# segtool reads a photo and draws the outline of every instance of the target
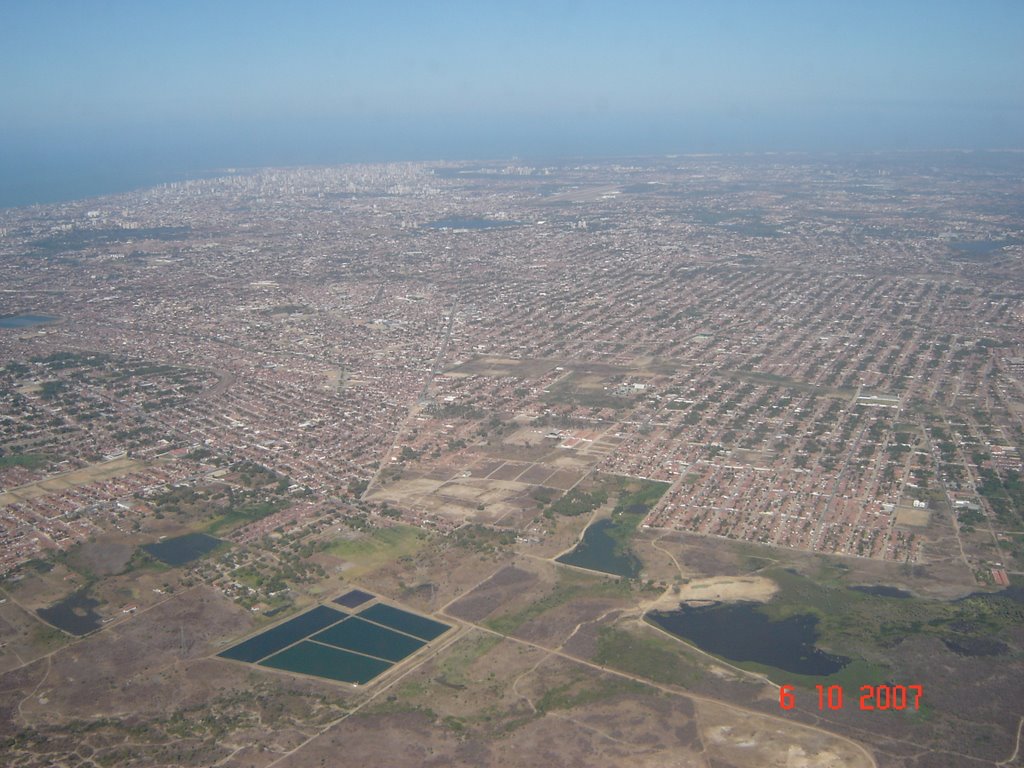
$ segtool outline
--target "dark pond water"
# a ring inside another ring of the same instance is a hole
[[[520,222],[503,220],[494,220],[481,218],[465,217],[450,217],[437,220],[427,225],[429,228],[438,229],[468,229],[477,230],[514,227],[520,225]]]
[[[557,558],[558,562],[610,574],[633,578],[639,575],[642,564],[632,552],[619,550],[617,541],[609,534],[617,527],[614,521],[606,518],[595,522],[587,528],[581,541],[572,551]]]
[[[222,657],[248,662],[255,662],[290,645],[295,642],[346,618],[348,614],[325,606],[319,606],[220,653]]]
[[[447,631],[450,627],[446,624],[383,604],[379,603],[359,613],[360,617],[414,636],[427,641],[432,640]]]
[[[173,566],[181,565],[192,561],[206,554],[215,549],[221,544],[221,540],[203,533],[192,533],[151,544],[143,545],[142,549],[160,561]]]
[[[993,240],[953,241],[948,244],[954,254],[954,258],[962,260],[980,260],[989,255],[994,253],[1007,246],[1021,244],[1021,240],[1017,238],[1003,238],[1005,239]]]
[[[1024,603],[1024,587],[1013,585],[994,593],[980,592],[971,593],[952,602],[956,603],[974,599],[980,599],[988,601],[999,601],[1007,599],[1019,603]]]
[[[344,607],[354,608],[374,598],[373,594],[358,589],[354,589],[335,599],[333,602]]]
[[[364,684],[391,667],[391,663],[309,641],[304,641],[261,662],[261,666],[266,666],[289,671],[353,683]]]
[[[0,328],[23,328],[50,323],[58,319],[52,316],[38,315],[17,315],[13,316],[0,317]]]
[[[851,659],[826,653],[814,647],[817,636],[817,617],[809,614],[798,615],[779,621],[773,621],[758,611],[755,602],[694,607],[682,606],[676,611],[654,611],[646,615],[647,620],[706,651],[732,661],[752,661],[796,674],[815,676],[827,676],[840,671]]]
[[[71,634],[79,636],[84,635],[99,628],[102,623],[102,617],[93,610],[100,604],[98,600],[88,597],[84,591],[80,591],[73,594],[51,607],[37,610],[37,614],[45,621]]]
[[[950,242],[950,248],[959,253],[970,256],[981,256],[986,255],[1003,246],[1001,242],[990,240],[979,240],[977,241],[960,241]]]
[[[373,656],[390,661],[397,662],[413,653],[424,645],[424,641],[355,617],[351,617],[315,635],[311,639],[317,642],[329,644],[350,651]]]
[[[913,596],[910,592],[894,587],[882,585],[874,585],[866,586],[855,586],[849,587],[849,589],[875,596],[894,598],[909,598]]]

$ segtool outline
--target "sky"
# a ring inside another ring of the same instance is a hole
[[[701,152],[840,151],[1024,148],[1024,0],[900,1],[693,0],[616,2],[387,0],[275,2],[220,0],[162,2],[7,0],[0,21],[0,206],[94,194],[230,166],[289,165],[389,160],[574,157]]]

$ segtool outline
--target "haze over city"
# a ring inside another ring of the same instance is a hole
[[[0,26],[0,765],[21,768],[609,767],[1008,768],[1024,761],[1024,58],[1021,2],[335,3],[225,3],[32,3],[4,9]]]
[[[228,167],[525,156],[533,158],[752,151],[832,151],[1017,148],[1024,133],[1024,5],[1013,0],[981,2],[691,2],[353,3],[185,2],[169,5],[122,2],[68,3],[44,1],[6,7],[0,34],[0,101],[5,116],[0,158],[0,205],[17,205],[113,192]]]

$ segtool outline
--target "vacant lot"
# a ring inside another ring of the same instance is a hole
[[[125,457],[121,457],[107,462],[100,463],[62,474],[52,476],[44,480],[18,487],[0,495],[0,508],[18,502],[26,501],[53,493],[128,474],[145,466],[143,462]]]

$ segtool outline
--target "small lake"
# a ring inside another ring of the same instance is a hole
[[[188,563],[216,549],[223,541],[203,533],[192,533],[151,544],[143,545],[142,549],[165,564],[175,566]]]
[[[46,622],[64,631],[77,636],[84,635],[97,629],[102,625],[102,617],[94,610],[100,604],[99,600],[87,597],[85,589],[73,594],[49,608],[38,609],[37,614]]]
[[[638,578],[642,565],[640,561],[630,550],[622,551],[618,542],[611,534],[617,526],[615,521],[606,518],[595,522],[587,528],[581,541],[572,551],[557,558],[558,562],[605,573],[631,578]]]
[[[51,323],[57,320],[57,317],[42,315],[15,315],[11,316],[0,317],[0,328],[9,328],[13,329],[24,328]]]
[[[852,586],[848,588],[851,590],[875,596],[894,598],[909,598],[913,596],[911,592],[894,587],[882,585],[865,585],[863,586]]]
[[[426,225],[428,227],[434,229],[450,229],[479,230],[514,227],[522,225],[520,222],[514,221],[467,217],[450,217],[437,220]]]
[[[849,663],[849,658],[826,653],[815,647],[818,618],[810,614],[797,615],[775,622],[759,611],[757,603],[735,603],[695,607],[683,606],[674,611],[653,611],[644,616],[648,621],[707,652],[735,662],[749,661],[777,668],[791,673],[812,676],[827,676],[839,671]]]
[[[948,244],[954,255],[953,258],[960,260],[982,260],[986,257],[999,251],[1004,247],[1021,244],[1021,240],[1017,238],[1002,238],[1004,239],[992,240],[952,241]]]

